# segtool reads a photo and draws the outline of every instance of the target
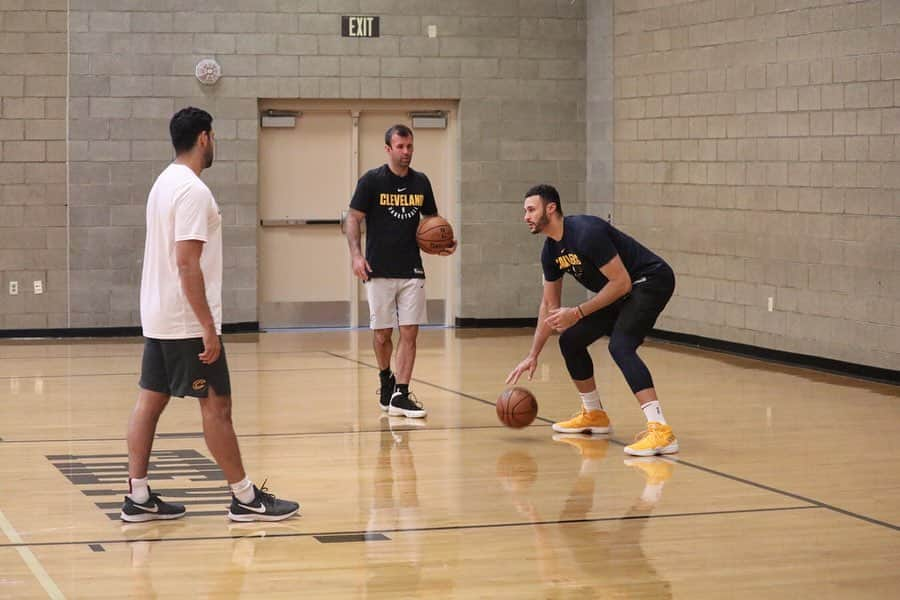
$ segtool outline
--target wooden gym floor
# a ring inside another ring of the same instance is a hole
[[[177,521],[124,525],[116,518],[126,486],[125,425],[135,400],[141,340],[2,342],[0,355],[0,598],[748,598],[900,598],[900,388],[656,342],[642,348],[682,448],[676,458],[627,460],[621,449],[644,424],[643,416],[600,341],[593,350],[603,401],[613,420],[612,436],[554,438],[548,424],[579,409],[554,339],[548,343],[531,387],[540,402],[539,420],[525,430],[508,430],[498,424],[493,405],[507,373],[528,350],[531,330],[422,330],[413,390],[430,411],[426,422],[383,416],[376,403],[377,378],[369,331],[339,331],[226,336],[234,393],[234,418],[249,475],[279,495],[302,502],[302,516],[276,524],[229,524],[224,516],[229,493],[203,442],[196,401],[173,399],[161,422],[151,466],[151,485],[168,499],[188,504],[188,517]]]

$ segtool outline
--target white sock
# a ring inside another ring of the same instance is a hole
[[[147,476],[143,478],[130,478],[129,481],[130,490],[128,496],[135,502],[141,504],[146,503],[149,499],[149,480]]]
[[[587,393],[579,393],[585,410],[592,411],[602,410],[602,406],[598,390],[596,388],[592,391]]]
[[[236,483],[230,484],[229,485],[235,497],[242,503],[250,503],[255,499],[255,495],[252,482],[249,478],[245,477],[244,479]]]
[[[650,422],[657,422],[665,425],[666,423],[659,401],[651,401],[641,406],[642,409],[649,423]]]

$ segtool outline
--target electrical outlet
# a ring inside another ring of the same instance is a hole
[[[34,294],[42,294],[44,290],[43,288],[43,284],[42,280],[34,280],[33,283]]]
[[[774,306],[774,298],[772,297],[768,297],[767,304],[768,313],[769,312],[773,312]]]
[[[9,284],[9,294],[12,295],[18,295],[19,292],[18,283],[17,281],[10,281]]]
[[[429,24],[427,27],[427,35],[429,38],[433,38],[437,37],[437,26],[433,24]]]

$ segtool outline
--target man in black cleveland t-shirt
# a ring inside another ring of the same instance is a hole
[[[424,407],[408,390],[415,360],[418,326],[427,322],[424,282],[425,275],[415,235],[422,215],[437,215],[437,209],[431,185],[426,175],[410,168],[413,151],[413,132],[404,125],[394,125],[385,133],[385,149],[388,156],[388,163],[367,172],[360,178],[350,204],[350,215],[346,222],[353,272],[365,283],[370,312],[370,326],[374,331],[373,344],[380,371],[379,405],[390,415],[420,418],[427,416]],[[396,359],[396,376],[391,370],[392,334],[394,326],[399,326],[400,338]],[[360,247],[360,224],[364,218],[366,223],[366,251],[363,257]],[[452,254],[456,248],[455,244],[442,255]]]
[[[605,335],[610,337],[609,350],[648,419],[648,429],[632,444],[625,448],[626,453],[640,457],[678,452],[678,442],[664,418],[649,370],[637,354],[637,350],[674,292],[675,280],[673,271],[665,261],[638,242],[602,219],[587,215],[563,216],[558,191],[550,185],[537,185],[525,194],[525,220],[533,234],[543,233],[547,236],[541,256],[544,279],[544,290],[531,352],[508,376],[507,383],[515,383],[524,372],[533,375],[541,349],[553,330],[561,332],[559,344],[570,375],[582,398],[582,411],[569,420],[553,424],[553,429],[561,433],[609,433],[609,418],[603,409],[593,376],[593,364],[587,349],[595,341]],[[561,307],[562,277],[566,272],[597,295],[575,307]]]

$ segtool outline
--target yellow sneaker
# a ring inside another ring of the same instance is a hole
[[[585,434],[560,434],[553,436],[552,440],[566,443],[574,447],[583,458],[592,459],[601,459],[605,457],[609,443],[609,440],[605,438],[594,438]]]
[[[568,420],[552,424],[552,430],[562,433],[591,433],[602,434],[609,433],[610,429],[610,422],[607,414],[605,410],[587,411],[583,406],[581,411]]]
[[[665,459],[655,456],[642,456],[644,457],[630,458],[624,460],[625,465],[636,468],[643,472],[646,478],[646,484],[651,485],[657,485],[668,481],[671,477],[674,469],[674,465],[669,459]]]
[[[638,434],[635,438],[635,442],[623,449],[625,453],[635,456],[651,456],[661,454],[669,454],[679,452],[679,446],[676,438],[669,425],[656,422],[649,422],[646,430]]]

